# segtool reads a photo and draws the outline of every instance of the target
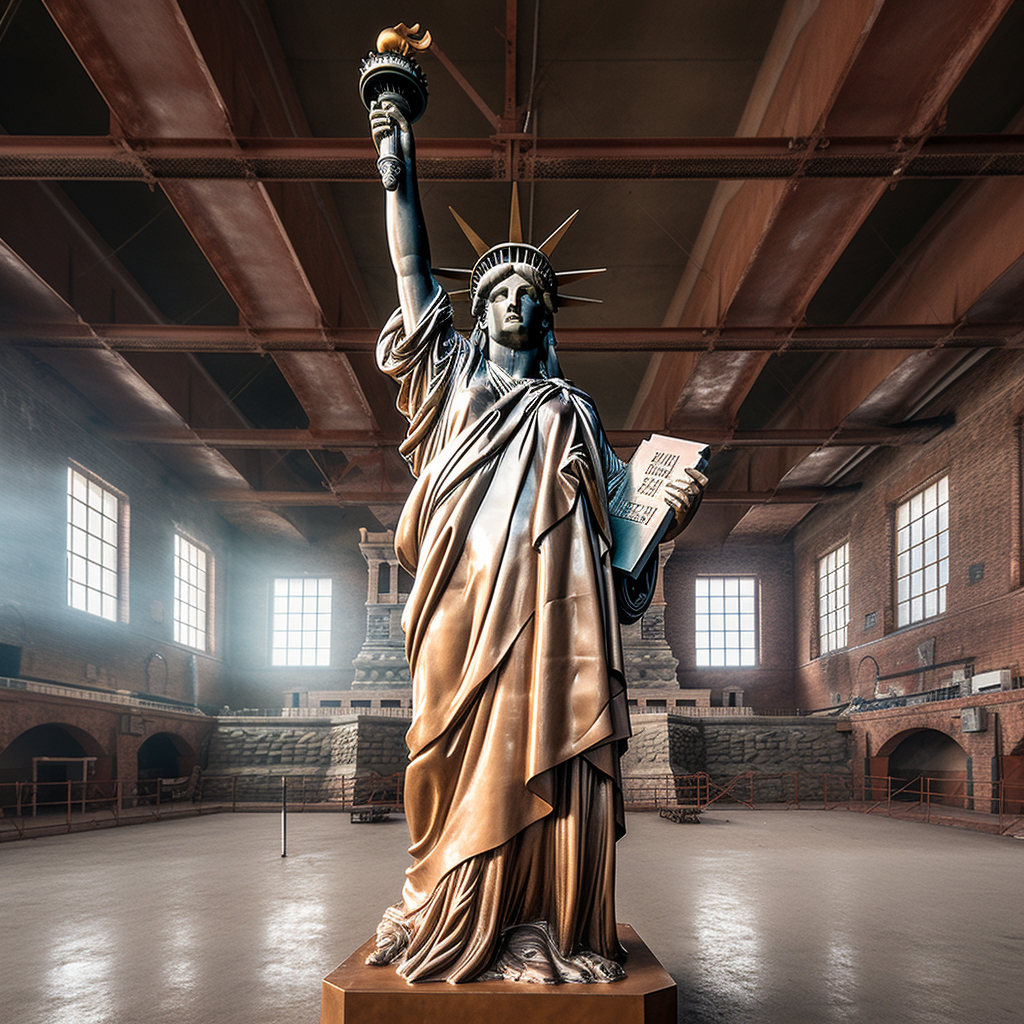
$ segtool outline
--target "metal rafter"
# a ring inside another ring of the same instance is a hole
[[[396,447],[404,438],[352,431],[313,431],[293,429],[221,429],[159,430],[138,428],[133,430],[109,430],[102,432],[108,440],[166,446],[188,446],[205,445],[225,449],[272,449],[335,450],[349,448],[377,448]],[[719,447],[839,446],[860,446],[869,445],[899,446],[925,443],[948,425],[948,421],[928,420],[889,426],[885,425],[843,429],[834,431],[805,429],[707,432],[701,435],[704,442]],[[634,447],[648,437],[647,431],[610,430],[606,433],[612,446],[624,448]]]
[[[820,5],[797,31],[798,4],[791,4],[781,20],[758,81],[773,91],[766,103],[755,89],[741,128],[774,136],[785,123],[816,141],[832,134],[894,134],[906,139],[900,173],[938,124],[949,96],[1004,12],[1010,0],[989,0],[966,6],[954,0],[897,3],[852,2]],[[674,323],[713,322],[727,327],[766,322],[798,324],[815,291],[887,186],[875,181],[820,182],[802,178],[774,188],[721,185],[695,253],[701,274],[688,267],[669,316]],[[630,422],[642,426],[645,415],[667,416],[669,421],[733,419],[765,363],[765,355],[713,355],[655,358]],[[880,96],[879,81],[885,80],[884,96]]]
[[[1024,309],[1019,286],[1024,279],[1024,184],[994,189],[992,182],[970,182],[961,187],[922,230],[859,310],[855,321],[878,317],[890,322],[919,315],[925,308],[933,315],[965,322],[982,315],[1016,315]],[[913,414],[919,406],[969,366],[970,354],[941,350],[926,357],[897,351],[865,353],[854,359],[837,352],[804,385],[799,409],[793,404],[781,410],[770,425],[774,430],[842,423],[850,426]],[[757,486],[811,485],[836,479],[858,454],[848,449],[845,453],[818,451],[807,456],[794,451],[768,461],[755,453],[728,478],[730,484],[755,480]],[[739,523],[737,533],[765,533],[764,515],[753,509]],[[790,529],[801,516],[790,519],[779,515],[770,526],[776,535]],[[1016,119],[1016,126],[1024,125],[1024,110]]]
[[[129,5],[115,5],[99,0],[46,0],[47,7],[107,102],[125,137],[178,137],[189,133],[232,142],[231,117],[178,5],[170,0],[135,0]],[[295,325],[316,329],[326,321],[312,285],[264,185],[252,181],[167,181],[161,186],[236,303],[245,322],[257,327]],[[310,355],[280,354],[276,361],[314,425],[371,429],[377,425],[346,357],[337,353]]]
[[[505,179],[504,142],[514,143],[513,176],[519,180],[574,180],[643,179],[668,180],[875,179],[891,185],[893,179],[928,178],[1010,177],[1024,175],[1024,136],[1018,134],[933,136],[914,146],[900,136],[812,138],[801,137],[669,138],[656,139],[608,138],[417,139],[418,176],[425,181],[465,181]],[[198,138],[128,138],[109,136],[0,136],[0,180],[188,181],[197,179],[296,182],[376,182],[379,178],[373,146],[367,139],[280,137]]]
[[[820,325],[791,328],[784,325],[750,326],[718,329],[697,327],[655,328],[565,328],[557,331],[560,351],[597,352],[718,352],[757,353],[905,350],[1024,348],[1024,308],[1013,312],[1019,319],[1002,323],[912,323],[897,325],[888,322],[850,325]],[[98,324],[36,323],[28,332],[16,324],[0,325],[0,338],[6,337],[28,348],[88,348],[101,346],[115,351],[266,352],[311,352],[372,353],[379,335],[373,328],[250,327],[161,324]]]

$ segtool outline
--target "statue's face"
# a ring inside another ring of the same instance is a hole
[[[543,298],[533,283],[516,272],[499,281],[492,289],[487,301],[486,318],[489,338],[492,343],[497,343],[513,349],[530,349],[538,347],[541,341],[544,322],[544,309]]]

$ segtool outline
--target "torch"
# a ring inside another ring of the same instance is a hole
[[[390,102],[398,108],[410,124],[416,122],[425,111],[427,100],[427,83],[425,75],[414,58],[409,55],[410,49],[425,50],[432,44],[429,32],[425,31],[421,34],[419,23],[409,27],[401,23],[395,27],[383,30],[377,38],[376,47],[360,64],[359,90],[362,101],[368,111],[377,103]],[[401,179],[403,167],[397,156],[396,138],[394,131],[380,140],[380,153],[377,165],[384,187],[389,191],[396,190]]]

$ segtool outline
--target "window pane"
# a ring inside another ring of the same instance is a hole
[[[117,494],[99,482],[69,466],[68,483],[68,600],[71,607],[115,621],[118,617],[118,598],[121,590],[119,541],[117,525],[120,499]]]
[[[695,640],[696,660],[698,667],[737,667],[742,664],[757,664],[756,599],[756,577],[705,576],[695,579]]]
[[[326,667],[330,665],[331,627],[331,578],[296,577],[275,579],[273,587],[274,599],[272,622],[272,664],[286,664],[295,666]],[[276,652],[283,649],[288,652],[285,660],[277,660]]]

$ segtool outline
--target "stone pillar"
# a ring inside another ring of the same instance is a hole
[[[405,653],[405,640],[400,618],[408,595],[401,592],[400,581],[401,573],[394,547],[394,531],[390,529],[382,533],[372,533],[361,527],[359,548],[368,564],[367,619],[366,637],[360,653],[354,660],[355,675],[352,690],[411,688],[410,673]],[[379,593],[381,569],[388,571],[389,585],[386,593]]]
[[[652,688],[679,689],[676,672],[678,664],[665,637],[665,612],[666,604],[663,582],[665,565],[674,551],[675,542],[671,541],[659,547],[659,570],[655,593],[651,605],[638,622],[622,627],[622,642],[627,682],[633,688],[645,689]]]

